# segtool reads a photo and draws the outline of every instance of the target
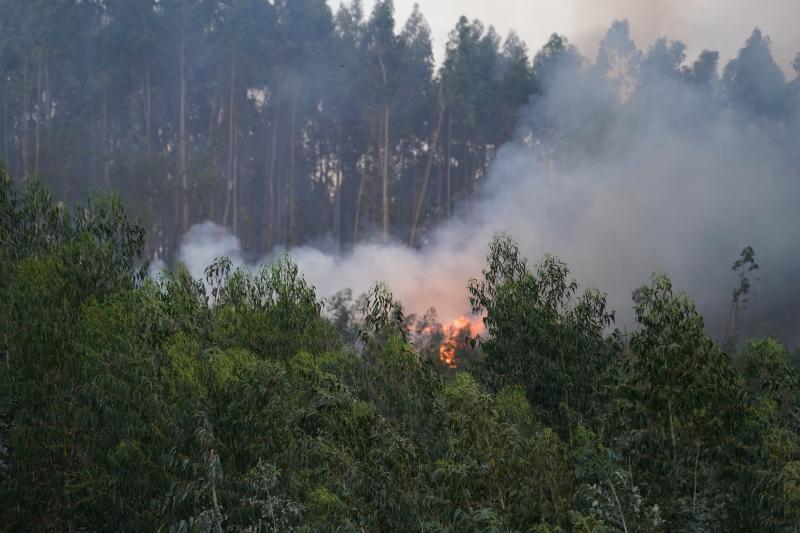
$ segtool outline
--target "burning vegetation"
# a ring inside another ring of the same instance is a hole
[[[468,351],[473,352],[475,346],[474,337],[482,334],[485,329],[482,318],[477,318],[464,315],[455,319],[443,329],[444,334],[443,339],[439,347],[439,355],[441,363],[452,369],[456,369],[459,365],[459,361],[463,358],[463,354]]]

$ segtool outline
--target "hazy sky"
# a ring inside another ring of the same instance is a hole
[[[437,60],[441,58],[448,33],[461,15],[479,19],[486,25],[493,25],[500,35],[504,36],[513,28],[526,41],[533,55],[553,32],[564,34],[579,47],[584,55],[594,58],[597,43],[613,20],[627,18],[630,22],[633,35],[639,47],[645,50],[657,38],[664,35],[681,40],[688,46],[688,56],[692,59],[706,47],[721,52],[722,66],[737,53],[754,27],[758,26],[772,38],[775,58],[787,74],[792,73],[791,62],[800,47],[800,0],[417,0],[432,29]],[[395,0],[397,21],[400,26],[411,11],[415,0]],[[364,0],[365,11],[370,11],[375,0]],[[342,0],[329,0],[335,9]]]

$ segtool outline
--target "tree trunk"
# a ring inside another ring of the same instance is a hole
[[[187,164],[188,156],[187,137],[186,118],[187,96],[187,83],[185,67],[185,21],[181,20],[181,27],[180,45],[179,56],[179,171],[181,186],[181,228],[184,233],[188,231],[189,217],[189,198]]]
[[[389,222],[390,218],[389,195],[389,114],[389,110],[388,94],[385,96],[386,100],[384,104],[383,115],[383,151],[381,161],[382,185],[382,218],[383,242],[388,244],[389,236]],[[381,70],[384,89],[388,91],[388,82],[387,69],[380,54],[378,57]]]
[[[442,169],[443,165],[443,159],[437,165],[437,220],[440,220],[442,215],[443,209],[443,173]]]
[[[135,144],[139,139],[128,133],[135,130],[135,126],[137,122],[137,99],[131,96],[127,99],[128,103],[128,109],[127,126],[124,141],[128,144]],[[127,149],[124,153],[127,159],[127,168],[129,174],[133,175],[136,162],[139,158],[138,150]],[[130,79],[135,81],[137,73],[135,66],[131,66],[130,71]]]
[[[758,337],[764,337],[766,333],[766,322],[763,298],[763,287],[761,277],[757,281],[757,291],[756,314],[756,333]]]
[[[737,319],[738,305],[734,300],[731,304],[729,312],[729,316],[725,331],[724,338],[725,342],[735,341],[736,335],[736,325]]]
[[[294,243],[295,235],[295,201],[294,194],[295,178],[294,174],[295,168],[295,138],[296,116],[296,96],[294,96],[292,102],[290,128],[290,152],[289,165],[288,188],[287,200],[288,204],[288,214],[286,240],[286,248],[290,249]]]
[[[233,149],[233,169],[231,189],[232,203],[232,223],[233,233],[235,237],[239,237],[238,228],[238,215],[239,211],[238,202],[239,195],[238,172],[238,132],[234,126]]]
[[[207,136],[208,149],[211,150],[213,146],[214,129],[215,120],[217,113],[217,95],[216,90],[212,95],[209,104],[210,113],[209,114],[209,120]]]
[[[208,149],[212,154],[211,168],[214,175],[218,175],[218,152],[215,148],[214,138],[215,134],[215,126],[219,111],[217,105],[218,98],[216,90],[211,98],[210,107],[211,112],[210,116],[207,141],[208,143]],[[209,201],[208,208],[208,218],[213,220],[216,215],[217,190],[213,190],[208,196]],[[223,98],[220,94],[219,101],[219,109],[221,109],[223,102]]]
[[[368,176],[368,168],[369,162],[370,146],[368,145],[364,155],[364,159],[362,169],[362,174],[356,201],[355,219],[354,223],[353,238],[353,245],[357,244],[358,240],[362,201]]]
[[[51,109],[50,102],[50,88],[49,65],[49,53],[47,48],[44,49],[44,89],[42,95],[43,116],[44,138],[42,142],[46,158],[54,145],[52,137],[52,130],[50,127],[50,113]],[[54,168],[50,166],[49,170],[55,172]],[[53,161],[52,154],[48,160]],[[64,170],[60,171],[65,174]]]
[[[228,124],[229,128],[228,135],[228,162],[226,176],[226,196],[225,209],[223,215],[223,227],[227,228],[228,214],[230,210],[231,198],[233,190],[233,183],[235,167],[235,104],[235,89],[236,63],[234,59],[230,64],[229,87]]]
[[[108,104],[107,89],[104,89],[103,96],[102,111],[103,115],[102,132],[103,156],[103,183],[106,188],[110,188],[110,165],[109,142],[108,138],[109,134]]]
[[[4,131],[3,140],[4,160],[5,164],[9,164],[8,143],[8,86],[7,83],[4,87],[4,110],[3,133]]]
[[[40,122],[42,118],[42,104],[43,94],[42,90],[43,74],[43,49],[39,49],[39,54],[37,72],[37,88],[36,101],[35,142],[34,165],[34,175],[39,175],[40,142]]]
[[[339,256],[341,252],[341,203],[342,169],[341,161],[339,160],[337,164],[337,168],[335,190],[335,218],[334,225],[336,249],[336,255]]]
[[[28,58],[26,57],[23,64],[23,80],[21,104],[21,125],[20,154],[21,159],[20,166],[22,181],[28,177],[28,148],[27,144],[28,130]]]
[[[143,101],[145,126],[145,139],[148,158],[151,156],[151,138],[152,116],[152,111],[151,88],[149,63],[145,62],[144,71]]]
[[[426,194],[429,180],[436,151],[443,120],[444,112],[444,104],[442,96],[442,87],[440,84],[438,96],[438,114],[436,124],[429,149],[428,159],[419,197],[417,203],[414,214],[409,244],[410,247],[414,247],[416,242],[418,225]]]
[[[382,199],[383,211],[382,215],[383,237],[383,242],[388,244],[389,236],[389,182],[388,170],[389,160],[389,106],[387,102],[384,106],[384,144],[382,168]]]
[[[282,67],[277,67],[277,80],[275,88],[275,110],[273,122],[267,185],[267,225],[264,244],[265,244],[265,252],[269,252],[273,245],[274,202],[274,186],[277,156],[277,143],[278,139],[283,71]]]
[[[452,196],[451,185],[451,171],[452,149],[452,113],[448,113],[448,137],[447,152],[446,175],[446,217],[449,221],[451,214],[451,200]]]

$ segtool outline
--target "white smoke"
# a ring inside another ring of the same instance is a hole
[[[800,123],[772,122],[731,111],[708,93],[682,82],[651,75],[632,100],[620,105],[613,85],[601,80],[590,66],[579,70],[565,70],[554,77],[547,95],[533,102],[521,117],[519,139],[500,149],[474,204],[431,233],[420,251],[399,244],[363,244],[341,258],[307,246],[290,252],[322,297],[346,288],[362,294],[376,281],[384,280],[409,312],[422,312],[434,305],[443,321],[451,320],[469,311],[467,281],[480,275],[492,235],[503,230],[520,243],[521,253],[534,261],[549,251],[565,260],[582,286],[605,290],[623,328],[632,325],[630,293],[648,281],[651,273],[660,270],[671,276],[677,288],[688,291],[705,315],[712,335],[721,336],[736,278],[729,268],[745,245],[755,247],[763,282],[751,307],[772,309],[776,317],[769,331],[795,337],[800,329],[800,292],[797,262],[800,258],[800,176],[796,141]],[[236,264],[244,264],[238,241],[212,223],[192,227],[182,245],[179,258],[197,278],[215,257],[228,254]],[[539,146],[530,140],[543,120],[560,136],[549,139],[558,162],[555,177],[541,159]]]
[[[217,224],[208,221],[201,224],[192,226],[183,238],[178,255],[179,262],[185,265],[193,277],[200,279],[204,277],[205,268],[222,256],[230,259],[233,267],[238,268],[246,265],[243,256],[241,244],[237,238]]]

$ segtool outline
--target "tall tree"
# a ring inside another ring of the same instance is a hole
[[[390,166],[391,158],[390,135],[391,103],[393,94],[396,88],[395,71],[398,49],[397,37],[395,33],[394,6],[393,0],[377,0],[367,25],[368,48],[375,69],[380,81],[379,100],[381,110],[379,152],[381,180],[381,218],[382,238],[385,243],[389,241],[390,231],[390,213],[391,209],[390,186]]]
[[[631,37],[629,24],[627,20],[614,22],[599,45],[595,68],[601,75],[615,84],[618,92],[618,102],[625,102],[633,93],[639,78],[639,71],[642,61],[642,55]]]
[[[723,75],[723,86],[728,98],[734,106],[759,114],[769,116],[778,116],[783,110],[782,106],[786,80],[783,73],[774,60],[770,48],[770,39],[757,28],[755,28],[738,55],[726,65]]]

